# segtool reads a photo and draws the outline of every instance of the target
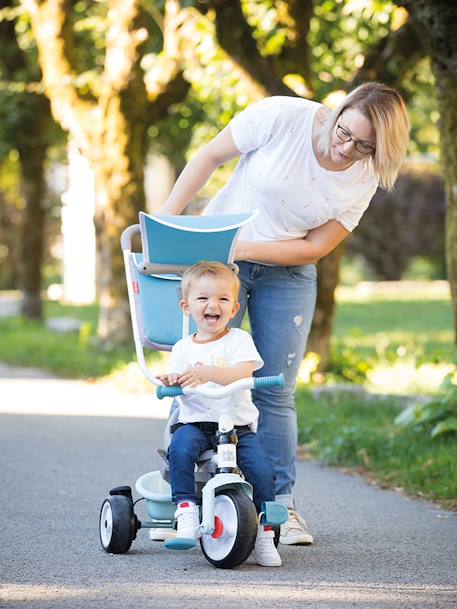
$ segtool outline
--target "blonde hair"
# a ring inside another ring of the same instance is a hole
[[[330,149],[332,134],[338,119],[345,110],[351,108],[359,110],[370,122],[376,139],[376,147],[374,155],[366,159],[365,163],[372,163],[381,187],[388,191],[392,190],[402,161],[406,154],[409,138],[410,122],[405,104],[399,93],[390,87],[377,82],[369,82],[361,85],[352,91],[336,109],[328,113],[317,139],[317,146],[319,153],[328,155]]]
[[[235,302],[237,303],[240,286],[240,282],[236,272],[231,268],[225,264],[219,262],[209,261],[201,261],[187,269],[183,275],[181,285],[182,296],[184,300],[186,300],[193,282],[205,276],[209,276],[230,279],[233,284],[233,293]]]

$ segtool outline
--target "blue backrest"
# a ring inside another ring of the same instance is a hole
[[[253,212],[220,216],[151,216],[140,212],[140,225],[143,254],[132,254],[132,276],[138,285],[138,293],[135,302],[141,339],[145,347],[162,350],[167,350],[182,337],[183,317],[179,304],[180,277],[173,275],[141,275],[134,266],[143,260],[159,264],[171,264],[190,265],[202,260],[210,260],[231,263],[233,259],[233,251],[237,235],[242,225],[251,220],[258,212]],[[195,332],[195,326],[191,319],[190,332]]]

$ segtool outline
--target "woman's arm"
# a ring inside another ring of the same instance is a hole
[[[249,260],[261,263],[267,263],[282,266],[291,266],[315,263],[330,252],[349,235],[349,231],[344,228],[341,223],[336,220],[331,220],[323,225],[310,231],[304,239],[295,239],[273,242],[261,242],[241,241],[237,242],[235,253],[235,261]]]
[[[177,215],[181,214],[192,198],[207,182],[217,167],[241,155],[234,143],[230,128],[227,127],[222,131],[201,150],[193,158],[185,167],[175,184],[162,210],[162,213]]]

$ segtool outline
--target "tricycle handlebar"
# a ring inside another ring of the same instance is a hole
[[[277,386],[283,388],[285,384],[284,373],[275,376],[255,377],[241,379],[225,386],[216,388],[199,386],[195,387],[163,386],[157,387],[156,394],[159,399],[166,397],[172,397],[191,394],[198,394],[204,397],[218,399],[226,397],[238,390]]]

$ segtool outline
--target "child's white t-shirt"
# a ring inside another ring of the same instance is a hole
[[[320,166],[313,150],[312,133],[314,118],[322,104],[301,98],[277,96],[264,99],[250,106],[235,117],[229,125],[234,142],[242,156],[230,181],[208,204],[205,213],[210,214],[238,213],[257,209],[261,212],[255,219],[242,228],[241,239],[264,242],[305,237],[308,231],[334,219],[338,221],[350,232],[356,227],[378,186],[378,181],[371,161],[358,161],[344,171],[329,171]]]
[[[264,363],[256,348],[251,336],[247,332],[233,327],[226,335],[216,341],[202,344],[193,342],[192,335],[178,341],[173,347],[169,363],[169,372],[183,372],[190,367],[199,364],[222,367],[227,367],[249,361],[255,362],[255,370],[260,369]],[[234,399],[234,395],[220,400],[212,400],[196,395],[181,396],[181,404],[178,421],[184,423],[211,421],[216,423],[219,415],[211,409],[209,405],[214,404],[215,408]],[[258,411],[251,399],[250,390],[244,390],[235,394],[237,400],[233,419],[235,426],[248,425],[255,431],[257,426]],[[217,383],[207,382],[201,387],[219,387]]]

